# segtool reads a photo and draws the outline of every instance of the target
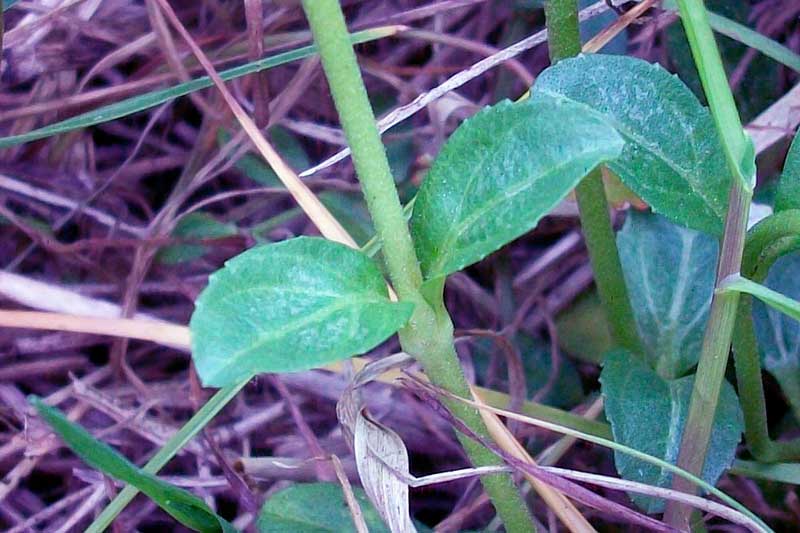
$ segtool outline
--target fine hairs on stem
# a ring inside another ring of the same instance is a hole
[[[457,395],[467,396],[469,389],[454,348],[452,324],[438,294],[439,302],[430,303],[421,293],[422,275],[375,119],[352,47],[338,0],[303,0],[303,6],[311,28],[340,120],[352,152],[354,164],[377,234],[383,243],[383,251],[391,281],[401,300],[412,302],[416,306],[409,323],[399,334],[402,348],[421,362],[433,383]],[[482,482],[508,532],[536,531],[525,504],[508,473],[483,476]],[[493,466],[501,462],[493,453],[463,435],[459,438],[475,466]],[[488,436],[487,429],[476,409],[452,401],[448,407],[476,433]]]

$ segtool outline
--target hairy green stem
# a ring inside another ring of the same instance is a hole
[[[432,302],[421,293],[422,275],[385,152],[376,124],[374,114],[367,95],[338,0],[303,0],[302,4],[310,25],[344,132],[350,146],[354,163],[376,231],[383,244],[383,252],[390,278],[400,298],[415,303],[415,310],[408,326],[399,332],[402,349],[421,361],[432,383],[458,395],[469,395],[469,388],[454,349],[452,325],[441,300],[441,291]],[[508,474],[481,477],[484,487],[508,531],[535,531],[526,505]],[[488,450],[461,436],[461,441],[473,463],[478,466],[498,464],[502,461]],[[487,432],[477,410],[451,402],[449,406],[473,431],[485,436]]]
[[[744,133],[702,0],[678,0],[679,8],[683,23],[726,157],[732,179],[725,225],[716,277],[716,288],[726,277],[740,273],[754,176],[754,156],[751,143]],[[678,459],[678,466],[694,474],[700,475],[704,466],[720,392],[727,364],[740,294],[715,291],[703,343]],[[683,530],[689,527],[691,509],[686,505],[668,502],[664,517],[668,524]],[[681,478],[673,478],[673,489],[693,493],[696,488]]]
[[[585,177],[575,189],[582,229],[594,274],[599,297],[605,311],[612,336],[618,344],[635,354],[643,354],[643,348],[636,329],[633,311],[628,293],[611,220],[601,171],[598,167]]]
[[[597,168],[588,174],[575,189],[582,228],[592,267],[599,296],[606,314],[612,337],[619,345],[636,354],[642,353],[642,345],[636,330],[633,311],[628,293],[610,216],[610,211],[603,182],[601,169]],[[565,58],[575,56],[581,52],[577,0],[548,0],[545,4],[545,10],[550,58],[553,63]]]
[[[400,298],[410,299],[418,291],[422,278],[410,235],[399,199],[386,154],[366,91],[338,2],[331,0],[303,1],[304,7],[340,119],[342,127],[350,145],[355,169],[360,179],[367,205],[383,245],[384,255],[392,282]]]

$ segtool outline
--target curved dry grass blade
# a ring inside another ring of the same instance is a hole
[[[194,40],[180,21],[172,8],[166,0],[156,0],[165,16],[186,42],[197,59],[201,64],[240,124],[260,153],[272,168],[293,197],[322,234],[327,238],[354,248],[358,247],[353,239],[306,185],[298,177],[264,137],[256,125],[227,88],[211,62]]]
[[[357,533],[369,533],[369,531],[359,504],[353,492],[353,490],[343,466],[338,456],[334,455],[331,458],[337,478],[342,486],[344,497],[353,518]]]
[[[420,381],[419,387],[425,387],[429,390],[434,390],[433,394],[440,394],[472,406],[478,409],[488,411],[500,416],[519,421],[540,428],[571,436],[628,454],[638,459],[654,464],[683,478],[715,496],[730,506],[760,525],[762,531],[773,531],[742,504],[702,479],[668,462],[615,442],[609,439],[581,432],[568,427],[495,407],[468,399],[449,394],[438,389],[431,389],[431,386]]]
[[[571,532],[592,532],[596,531],[587,520],[564,494],[536,478],[526,471],[524,475],[533,488],[545,502],[552,511]],[[494,413],[484,410],[479,410],[481,415],[491,436],[500,448],[517,459],[533,466],[537,466],[533,459]],[[475,388],[471,386],[471,392],[476,401],[484,403]]]
[[[552,467],[541,467],[546,470],[566,478],[620,491],[632,492],[666,499],[688,504],[702,511],[707,512],[736,524],[742,525],[752,531],[759,532],[764,531],[761,526],[750,518],[736,510],[729,507],[698,496],[688,494],[675,490],[617,478],[560,468]]]
[[[0,326],[8,327],[53,330],[75,332],[89,332],[97,334],[151,341],[188,350],[190,346],[190,340],[188,328],[175,324],[158,321],[147,321],[138,319],[89,317],[43,312],[0,310]]]

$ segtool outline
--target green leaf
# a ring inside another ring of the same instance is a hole
[[[697,363],[713,294],[715,271],[719,246],[717,240],[706,234],[679,226],[656,214],[631,211],[617,237],[617,242],[626,282],[628,287],[638,331],[650,364],[663,377],[670,379],[683,375]]]
[[[110,476],[134,486],[149,497],[166,512],[185,526],[196,531],[212,533],[237,531],[231,524],[218,516],[197,496],[163,481],[151,474],[144,472],[108,445],[96,439],[80,426],[67,419],[60,410],[48,405],[38,397],[32,396],[28,399],[40,415],[74,452],[91,467],[101,471]]]
[[[775,377],[791,406],[796,418],[800,421],[800,322],[758,301],[753,301],[753,317],[755,332],[764,368]],[[800,253],[794,253],[778,258],[770,269],[764,282],[765,285],[791,298],[800,299]]]
[[[607,354],[600,379],[605,403],[605,413],[611,425],[615,441],[675,464],[689,408],[694,376],[668,381],[662,379],[640,359],[623,350]],[[743,427],[743,419],[736,394],[728,382],[724,382],[718,409],[714,421],[708,454],[701,478],[713,485],[732,463]],[[615,451],[615,464],[620,475],[626,479],[663,487],[670,487],[673,474],[660,467]],[[648,513],[663,511],[664,501],[632,494],[633,501]]]
[[[582,104],[602,114],[626,141],[623,154],[607,164],[632,191],[648,203],[654,210],[682,225],[716,235],[721,235],[728,201],[729,173],[713,120],[709,112],[683,83],[659,66],[631,57],[594,54],[564,60],[544,71],[537,80],[532,93],[533,100],[556,97]]]
[[[269,140],[284,160],[294,169],[305,169],[310,165],[310,161],[301,143],[287,129],[276,125],[269,128]],[[266,187],[284,188],[283,184],[270,166],[266,164],[261,156],[247,153],[238,160],[235,165],[237,169],[256,182]],[[217,138],[220,145],[230,141],[231,135],[221,131]]]
[[[203,76],[165,89],[157,90],[122,100],[60,122],[36,129],[27,133],[0,138],[0,149],[107,122],[148,109],[172,100],[212,86],[213,84],[209,77]],[[305,46],[219,72],[220,77],[225,81],[230,80],[312,56],[317,52],[315,46]],[[355,44],[378,39],[394,33],[397,29],[391,28],[379,28],[353,33],[350,40]]]
[[[295,484],[274,494],[263,506],[258,518],[257,527],[261,533],[340,533],[356,531],[352,516],[344,498],[341,486],[333,483],[308,483],[306,484]],[[361,488],[353,486],[353,491],[363,514],[368,530],[372,533],[381,533],[389,531]]]
[[[238,234],[234,224],[220,222],[210,214],[199,212],[187,214],[178,222],[172,232],[172,236],[179,239],[190,239],[199,240],[221,238]],[[163,247],[157,255],[157,260],[163,264],[176,264],[195,260],[201,258],[208,250],[208,246],[201,244],[177,244]]]
[[[559,346],[569,354],[583,361],[597,365],[601,363],[605,354],[615,346],[611,337],[605,311],[596,289],[586,292],[580,296],[563,312],[557,318],[556,323]]]
[[[411,223],[417,251],[426,280],[448,275],[476,262],[534,227],[540,218],[556,205],[590,170],[620,153],[623,143],[619,135],[600,118],[581,106],[561,101],[512,103],[506,101],[483,110],[460,126],[445,144],[418,192]]]
[[[521,357],[529,398],[548,384],[553,367],[553,361],[550,344],[542,340],[520,332],[513,338]],[[569,358],[561,357],[555,380],[550,391],[537,401],[541,403],[564,409],[571,409],[581,402],[585,397],[580,376],[575,366]],[[489,386],[486,380],[490,367],[490,358],[493,353],[501,352],[502,348],[489,338],[476,338],[471,344],[471,351],[479,384]],[[494,373],[507,382],[507,366],[503,364]],[[505,361],[501,355],[500,360]]]
[[[320,200],[329,210],[336,220],[340,222],[347,232],[351,235],[358,245],[363,247],[375,234],[371,218],[362,194],[343,191],[324,191],[318,195]]]
[[[731,470],[732,473],[758,480],[771,481],[796,485],[800,485],[800,463],[774,463],[768,464],[752,461],[736,460]]]
[[[800,209],[800,135],[795,135],[794,139],[788,152],[781,177],[776,194],[775,203],[775,212],[790,209]]]
[[[204,385],[221,387],[262,372],[291,372],[311,369],[367,351],[383,341],[406,323],[412,311],[412,303],[390,303],[384,280],[374,262],[360,252],[321,238],[300,237],[278,243],[253,248],[228,261],[224,268],[212,274],[208,285],[198,298],[190,323],[193,361]]]

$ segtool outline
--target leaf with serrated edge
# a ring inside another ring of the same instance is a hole
[[[686,420],[694,380],[694,376],[668,381],[663,380],[643,361],[627,352],[621,350],[607,353],[600,379],[606,415],[611,424],[614,441],[675,464]],[[701,478],[713,485],[732,463],[743,427],[743,419],[738,399],[731,385],[724,381],[718,409],[714,421],[708,453]],[[671,486],[672,474],[656,466],[615,451],[615,464],[620,475],[625,479],[663,487]],[[634,502],[647,512],[654,513],[663,510],[664,502],[658,499],[637,495],[631,495]]]
[[[263,533],[337,533],[356,530],[341,487],[333,483],[305,483],[295,484],[272,495],[261,509],[257,524],[258,530]],[[369,531],[377,533],[390,533],[360,487],[353,487],[353,491]]]
[[[415,245],[426,280],[445,276],[476,262],[534,227],[541,218],[565,197],[574,186],[594,167],[617,156],[622,149],[623,140],[603,119],[579,105],[557,101],[513,104],[505,101],[492,107],[486,108],[460,126],[445,144],[429,172],[418,193],[411,222]]]
[[[212,275],[208,286],[200,295],[190,322],[193,361],[204,385],[221,387],[262,372],[291,372],[312,369],[371,349],[401,328],[411,315],[413,304],[403,302],[394,303],[389,300],[385,283],[375,263],[361,252],[321,238],[301,237],[279,243],[256,247],[228,261],[225,267]]]
[[[800,209],[800,135],[795,135],[785,161],[783,171],[776,194],[775,205],[775,212],[790,209]]]
[[[616,238],[624,275],[631,299],[637,329],[649,361],[662,377],[675,378],[683,375],[697,363],[714,290],[714,276],[719,246],[717,240],[706,234],[679,226],[658,215],[631,211]]]
[[[624,183],[656,211],[685,226],[716,235],[721,235],[727,207],[729,174],[711,114],[679,79],[657,65],[633,57],[593,54],[564,60],[543,72],[537,80],[532,92],[532,100],[556,97],[585,105],[603,115],[626,140],[622,155],[607,164]]]
[[[797,419],[800,420],[800,322],[754,299],[753,306],[753,321],[760,354],[765,368],[779,383],[783,392],[790,404]],[[778,258],[771,267],[764,282],[765,285],[795,300],[800,300],[800,253],[794,253]]]

